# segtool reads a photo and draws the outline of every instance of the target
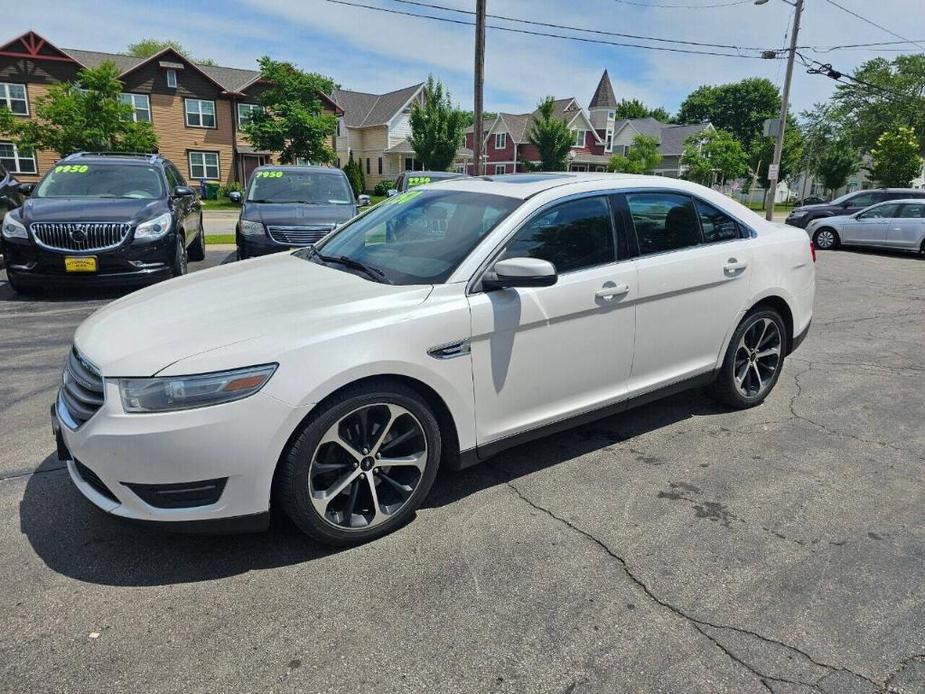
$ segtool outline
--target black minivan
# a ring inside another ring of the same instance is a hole
[[[145,284],[186,273],[188,260],[200,261],[205,257],[201,202],[173,164],[158,154],[95,153],[83,152],[67,156],[55,164],[37,185],[21,184],[18,188],[29,196],[23,205],[7,213],[2,222],[2,248],[9,284],[16,291],[64,285],[72,286]]]
[[[242,259],[313,244],[330,232],[356,215],[358,205],[363,206],[368,198],[361,196],[358,204],[346,175],[341,169],[318,166],[280,166],[260,166],[253,172],[245,194],[235,192],[230,195],[231,201],[243,203],[236,230],[237,258]]]

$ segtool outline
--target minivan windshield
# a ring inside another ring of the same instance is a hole
[[[33,192],[32,197],[45,198],[114,198],[147,199],[159,198],[163,193],[162,177],[156,167],[144,165],[109,163],[76,163],[55,165]]]
[[[254,172],[246,200],[261,203],[295,203],[325,205],[341,204],[348,205],[354,202],[352,191],[345,177],[339,173],[333,173],[280,169],[262,169]]]
[[[296,251],[298,257],[330,265],[339,269],[366,268],[363,274],[371,279],[400,285],[443,283],[479,242],[521,203],[519,199],[496,195],[452,190],[427,190],[415,189],[389,199],[327,237],[316,246]]]

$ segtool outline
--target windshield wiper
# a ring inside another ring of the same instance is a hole
[[[315,256],[324,262],[341,264],[341,265],[362,271],[370,277],[377,281],[388,284],[393,284],[381,269],[371,266],[345,255],[337,256],[330,256],[322,254],[313,246],[307,248],[309,256]]]

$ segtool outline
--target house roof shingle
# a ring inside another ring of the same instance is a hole
[[[708,128],[713,127],[708,123],[702,123],[690,125],[668,125],[663,127],[661,134],[661,142],[660,151],[663,156],[676,156],[683,154],[684,144],[685,140],[692,135],[699,133]]]
[[[617,103],[610,78],[607,70],[605,69],[589,105],[590,109],[599,108],[615,108]]]
[[[422,87],[424,83],[419,83],[414,85],[380,95],[341,89],[335,89],[332,98],[345,112],[344,120],[347,126],[359,128],[387,124]]]

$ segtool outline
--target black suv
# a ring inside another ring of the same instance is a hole
[[[925,197],[925,190],[917,189],[887,188],[880,188],[858,191],[846,194],[828,203],[809,205],[794,208],[785,221],[789,225],[805,228],[813,220],[826,217],[849,215],[862,210],[870,206],[887,200],[917,198]]]
[[[9,284],[17,291],[61,285],[110,285],[145,284],[186,273],[188,259],[196,261],[205,259],[201,203],[172,162],[156,154],[97,153],[83,152],[70,155],[51,168],[37,185],[21,184],[18,190],[30,196],[23,205],[7,214],[2,222],[2,248]]]

